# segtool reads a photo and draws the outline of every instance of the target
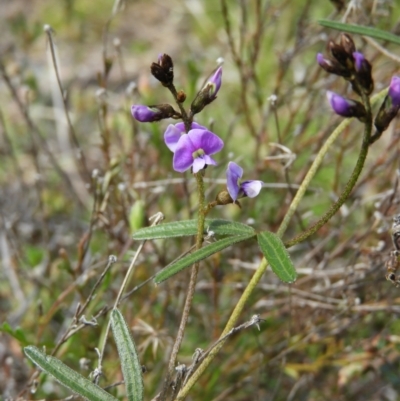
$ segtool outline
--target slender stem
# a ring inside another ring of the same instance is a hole
[[[339,135],[350,123],[353,119],[346,119],[335,129],[319,152],[308,172],[291,204],[288,211],[279,228],[277,234],[282,237],[288,226],[290,219],[294,214],[311,181],[322,162],[324,157],[328,150]],[[241,313],[245,304],[269,265],[267,261],[264,257],[235,307],[220,337],[222,337],[233,328]],[[224,340],[215,347],[199,366],[193,375],[179,393],[175,401],[180,401],[184,399],[190,390],[217,354],[224,344],[226,340]],[[374,104],[385,97],[388,89],[385,89],[373,97],[371,103]],[[365,133],[362,147],[364,150],[365,142]],[[371,132],[366,136],[370,136]],[[360,153],[364,152],[363,149]],[[355,169],[357,169],[357,163]]]
[[[169,89],[175,100],[180,110],[182,119],[184,123],[185,127],[185,131],[188,132],[191,128],[191,124],[193,120],[193,115],[190,113],[188,114],[182,104],[183,103],[178,100],[178,94],[175,87],[173,83],[171,83],[167,88]]]
[[[315,223],[302,233],[285,243],[285,247],[290,247],[298,243],[303,241],[316,232],[332,218],[348,198],[360,175],[364,165],[368,152],[372,129],[372,116],[370,103],[368,96],[363,96],[363,102],[367,112],[367,116],[364,127],[364,133],[362,145],[355,167],[342,193],[339,197],[336,202],[332,204],[328,211]]]
[[[174,373],[177,357],[183,338],[191,307],[194,295],[200,263],[201,262],[196,262],[192,267],[190,279],[184,307],[178,332],[172,349],[168,367],[167,375],[164,382],[163,388],[160,394],[159,400],[164,401],[166,397],[169,387],[171,378]],[[198,220],[196,242],[196,250],[198,250],[202,247],[205,222],[205,196],[203,176],[204,169],[194,175],[196,179],[199,205],[198,208]]]

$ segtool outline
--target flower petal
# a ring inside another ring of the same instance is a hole
[[[181,136],[181,135],[185,133],[185,126],[183,122],[175,124],[170,124],[167,128],[164,134],[164,141],[167,147],[173,152],[175,152],[177,144]],[[195,122],[194,121],[191,125],[192,129],[202,129],[206,130],[206,128]]]
[[[243,170],[240,166],[233,162],[229,162],[226,173],[227,181],[227,189],[230,195],[234,202],[238,197],[240,188],[238,182],[240,178],[241,178],[243,174]]]
[[[258,180],[249,180],[241,183],[240,188],[244,193],[247,197],[252,198],[257,196],[260,192],[263,186],[263,182]]]
[[[187,134],[183,134],[179,140],[176,146],[175,151],[173,158],[173,167],[175,171],[179,172],[183,172],[190,168],[193,164],[193,154],[196,149],[193,146],[192,142]]]
[[[194,174],[201,170],[205,167],[206,163],[205,159],[202,157],[198,157],[194,159],[193,164],[193,172]]]
[[[175,125],[171,124],[168,126],[164,134],[164,141],[167,147],[173,152],[175,152],[177,144],[179,140],[184,132],[184,128],[183,126],[183,131],[180,130],[178,126],[180,124],[184,125],[182,124],[184,123],[180,123]]]
[[[224,143],[221,138],[220,138],[215,134],[210,131],[201,129],[191,129],[188,134],[194,146],[197,150],[202,149],[206,155],[210,155],[216,153],[222,149],[224,145]]]

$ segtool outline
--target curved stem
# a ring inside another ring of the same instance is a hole
[[[364,133],[362,145],[355,167],[342,193],[337,200],[321,218],[306,230],[289,241],[285,242],[285,246],[288,248],[298,243],[303,241],[315,233],[332,218],[349,197],[352,190],[357,182],[363,168],[368,152],[372,130],[372,118],[371,107],[369,99],[367,96],[363,96],[363,102],[367,112],[367,116],[364,127]]]
[[[160,395],[160,401],[165,400],[170,384],[171,378],[174,374],[177,356],[182,342],[194,295],[200,263],[198,260],[192,267],[190,279],[184,307],[180,324],[176,338],[172,349],[168,367],[167,375],[164,382],[163,388]],[[204,170],[202,170],[195,174],[197,185],[198,199],[199,203],[198,210],[198,220],[196,242],[196,250],[198,250],[202,247],[205,222],[205,196],[203,176]]]
[[[290,219],[294,214],[311,181],[322,162],[323,159],[328,150],[339,135],[350,123],[354,119],[346,119],[335,129],[319,152],[295,196],[277,232],[278,236],[282,237],[288,226]],[[241,313],[245,304],[269,265],[267,261],[264,257],[235,307],[229,319],[221,336],[222,337],[233,328]],[[222,347],[226,340],[224,340],[215,347],[199,366],[193,375],[179,393],[176,399],[178,401],[183,400],[191,389]],[[371,104],[375,104],[386,96],[388,89],[386,88],[372,98]],[[363,147],[365,142],[365,136],[364,134]]]

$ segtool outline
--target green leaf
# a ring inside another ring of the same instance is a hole
[[[145,204],[143,200],[137,200],[132,206],[130,210],[129,217],[129,222],[131,233],[133,233],[142,228],[145,226]]]
[[[184,220],[182,221],[167,223],[151,227],[147,227],[139,230],[133,234],[133,239],[138,240],[142,240],[188,236],[192,236],[197,234],[197,220]],[[241,223],[218,219],[206,219],[205,224],[205,234],[212,232],[217,235],[241,235],[250,234],[254,235],[255,232],[253,228],[247,225]]]
[[[130,331],[121,313],[117,309],[113,309],[111,316],[111,326],[113,331],[122,369],[127,395],[129,401],[143,401],[144,393],[144,389],[142,375],[142,369]]]
[[[45,354],[37,348],[33,346],[24,347],[25,354],[37,365],[44,371],[52,376],[63,385],[75,393],[80,395],[90,401],[119,401],[103,389],[81,375],[67,366],[57,358]]]
[[[3,322],[3,323],[0,327],[0,332],[4,332],[12,336],[13,337],[23,346],[27,345],[29,343],[27,339],[24,331],[20,328],[12,329],[12,328],[8,322]]]
[[[200,249],[190,254],[185,256],[174,263],[166,267],[156,275],[155,279],[155,283],[158,284],[166,280],[180,271],[189,266],[200,260],[204,259],[209,256],[222,250],[234,244],[251,238],[256,235],[253,233],[248,234],[240,235],[228,237],[218,241],[205,246]]]
[[[281,239],[275,234],[271,232],[263,232],[257,235],[258,244],[261,250],[272,269],[279,279],[287,283],[292,283],[297,279],[297,274],[291,260],[288,252]]]
[[[347,24],[339,22],[326,20],[319,20],[318,23],[323,26],[334,29],[349,33],[358,34],[374,38],[395,43],[400,45],[400,36],[375,28],[357,25]]]

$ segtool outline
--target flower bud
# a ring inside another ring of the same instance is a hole
[[[171,105],[167,104],[161,104],[157,105],[153,105],[149,106],[143,105],[132,105],[131,110],[132,115],[137,121],[142,122],[153,122],[161,120],[167,118],[175,118],[179,117],[179,113],[176,112]]]
[[[337,60],[325,58],[321,53],[318,53],[316,58],[318,63],[323,69],[329,73],[345,77],[345,78],[349,78],[351,74],[349,70],[343,67]]]
[[[360,102],[353,100],[345,98],[333,92],[329,91],[327,93],[327,97],[334,112],[339,115],[345,117],[353,117],[357,118],[362,121],[366,118],[366,111],[364,107]]]
[[[390,123],[395,117],[400,107],[400,76],[393,76],[390,84],[388,94],[385,98],[381,106],[375,119],[374,124],[378,132],[381,133],[385,131],[388,127]]]
[[[179,103],[183,103],[186,99],[186,95],[184,91],[183,90],[179,90],[177,93],[177,100]]]
[[[354,42],[349,34],[342,33],[340,39],[341,45],[342,47],[348,55],[352,56],[355,51],[356,53],[356,48]]]
[[[222,67],[219,67],[213,75],[205,85],[198,93],[191,105],[191,111],[193,115],[199,113],[207,105],[216,99],[217,95],[222,83]]]
[[[347,53],[348,52],[344,49],[342,45],[337,44],[332,41],[330,41],[328,45],[331,53],[334,58],[347,70],[352,71],[354,70],[354,63],[352,55]]]
[[[161,54],[158,59],[158,63],[152,63],[150,67],[152,75],[158,80],[165,86],[168,86],[172,84],[174,78],[173,67],[173,62],[170,56],[166,54]]]
[[[364,56],[361,52],[354,52],[353,54],[354,64],[356,72],[356,79],[358,84],[364,92],[368,95],[372,93],[374,87],[374,83],[372,77],[372,67],[368,60]]]

